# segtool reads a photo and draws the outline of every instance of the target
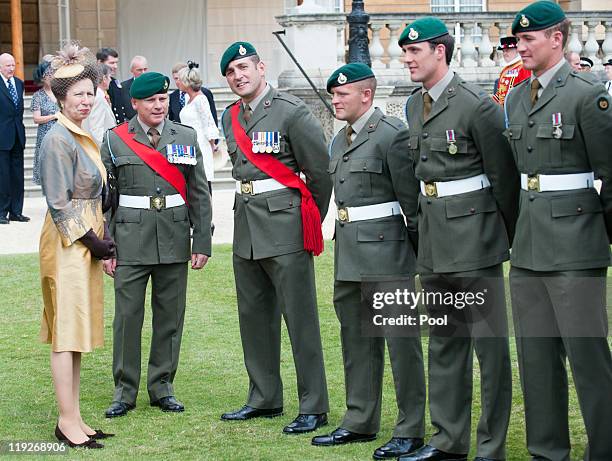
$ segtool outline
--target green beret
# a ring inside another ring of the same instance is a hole
[[[349,63],[334,71],[327,81],[327,92],[331,94],[331,89],[335,87],[375,77],[375,76],[370,67],[363,63]]]
[[[135,99],[144,99],[156,94],[160,94],[167,93],[169,87],[170,81],[168,77],[160,73],[154,72],[146,72],[134,79],[130,89],[130,96]]]
[[[557,4],[550,1],[542,0],[529,5],[518,12],[512,24],[512,34],[519,32],[537,31],[546,29],[557,24],[567,18],[562,8]]]
[[[398,41],[400,47],[407,44],[417,43],[427,41],[449,34],[449,32],[445,24],[437,18],[429,16],[418,19],[410,24],[408,24],[402,33]]]
[[[226,49],[222,56],[220,63],[221,74],[226,77],[226,71],[229,63],[235,60],[251,56],[257,55],[257,51],[250,43],[246,42],[235,42]]]

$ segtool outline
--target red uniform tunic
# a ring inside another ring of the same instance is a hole
[[[518,84],[531,76],[531,71],[525,69],[522,64],[522,62],[519,57],[517,61],[512,62],[504,67],[500,74],[497,90],[493,97],[494,100],[501,105],[503,105],[505,98],[512,87]]]

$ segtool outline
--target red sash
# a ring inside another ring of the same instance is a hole
[[[287,187],[299,189],[302,198],[301,207],[304,249],[317,256],[323,252],[323,240],[320,213],[313,198],[304,181],[289,168],[270,154],[252,154],[252,141],[238,121],[239,103],[235,103],[231,109],[232,125],[234,137],[240,149],[248,159],[252,163],[263,172]]]
[[[168,162],[165,156],[158,151],[151,147],[143,144],[134,139],[135,133],[128,133],[128,123],[126,122],[113,129],[113,131],[135,154],[164,179],[177,190],[187,205],[186,182],[182,173],[178,167]]]

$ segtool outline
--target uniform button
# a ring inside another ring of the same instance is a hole
[[[432,202],[429,198],[427,201],[427,204],[431,204]]]
[[[349,157],[345,155],[343,158],[343,161],[346,162],[348,161]]]
[[[582,207],[578,207],[577,210],[578,213],[582,213],[583,212],[583,208]]]
[[[158,187],[157,186],[156,191],[159,195],[161,193],[161,189],[162,188]]]
[[[249,198],[248,197],[244,197],[243,199],[244,203],[248,203],[249,202]]]
[[[533,147],[532,146],[528,146],[527,149],[528,152],[532,152],[533,151]]]
[[[535,124],[536,123],[532,120],[528,120],[530,121],[528,123],[529,127],[533,127]]]
[[[529,199],[530,201],[534,201],[535,199],[535,197],[532,193],[530,196],[529,194]]]
[[[247,159],[242,159],[242,163],[245,164],[247,163]]]
[[[428,138],[428,133],[426,132],[424,132],[422,136],[424,137],[422,138]]]
[[[367,166],[364,165],[362,168],[363,171],[366,171],[367,170]]]
[[[470,208],[470,210],[469,210],[471,214],[473,214],[477,211],[476,210],[475,208]]]
[[[345,224],[342,222],[340,222],[339,225],[340,227],[344,227]]]
[[[345,204],[344,203],[344,201],[342,200],[338,200],[338,204],[341,205]]]
[[[288,203],[290,204],[288,205],[292,207],[294,203],[295,202],[291,201]]]
[[[421,160],[425,162],[426,161],[428,160],[428,157],[424,155],[422,157],[421,155]]]
[[[380,239],[378,240],[384,240],[384,236],[383,234],[379,234],[378,238]]]
[[[345,178],[340,178],[339,181],[341,184],[345,182]]]

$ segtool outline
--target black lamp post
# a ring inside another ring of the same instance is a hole
[[[368,26],[370,16],[364,11],[364,1],[353,0],[351,13],[346,17],[349,24],[349,38],[348,42],[349,46],[349,63],[354,62],[361,62],[371,67],[371,61],[369,51]]]

